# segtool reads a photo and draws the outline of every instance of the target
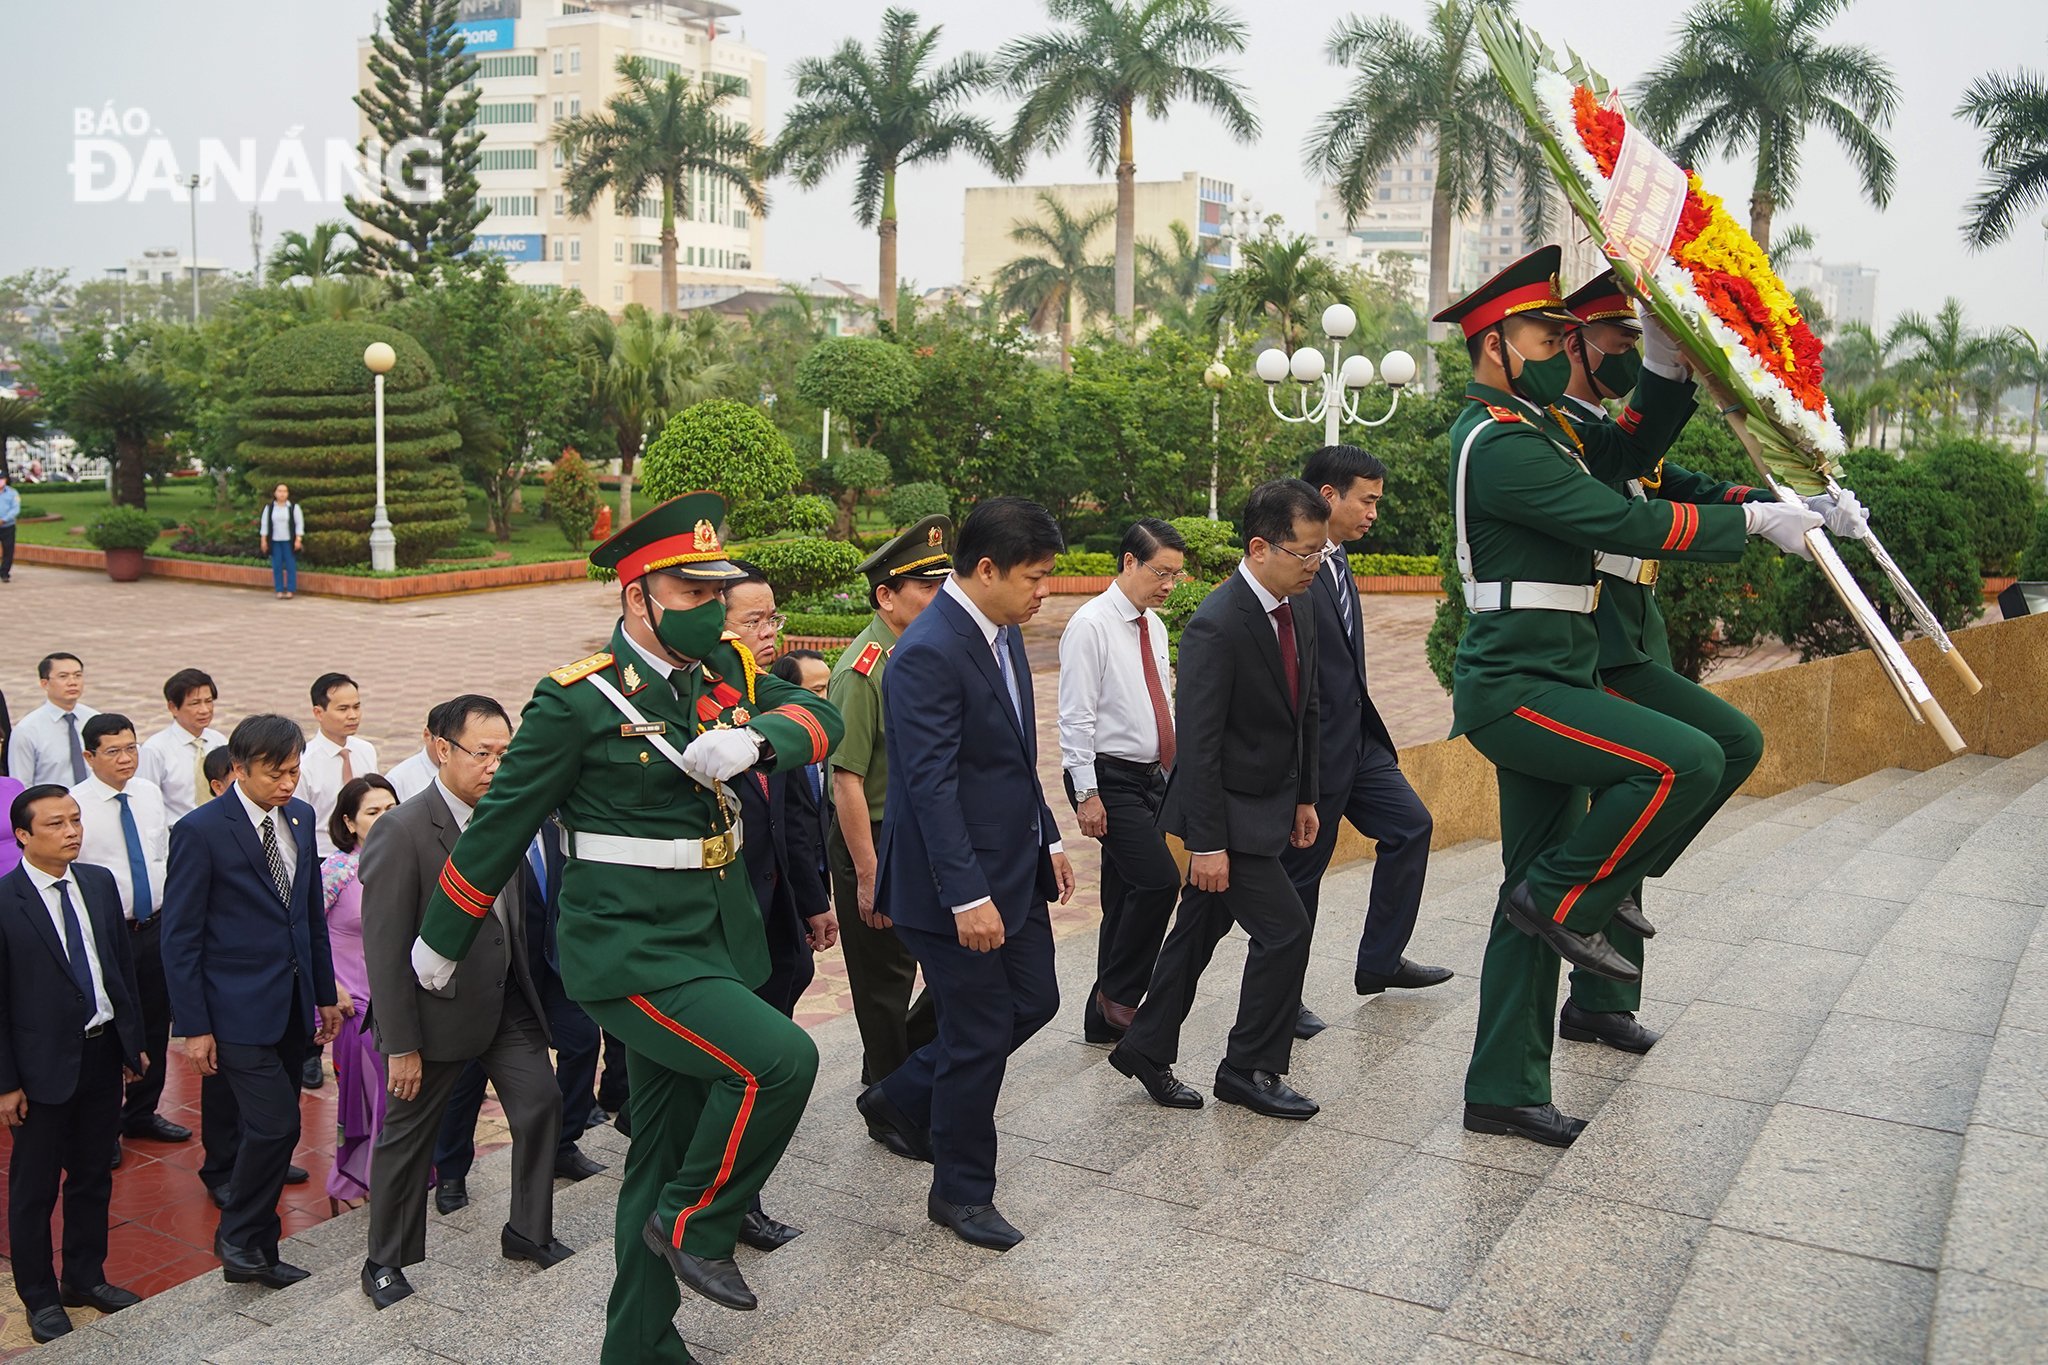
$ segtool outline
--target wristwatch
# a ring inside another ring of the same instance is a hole
[[[1097,796],[1098,792],[1094,789],[1075,791],[1075,805],[1085,804],[1088,800]]]

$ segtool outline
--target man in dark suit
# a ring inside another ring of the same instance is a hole
[[[278,1260],[279,1221],[276,1206],[300,1132],[299,1077],[307,1046],[331,1041],[341,1021],[317,871],[312,807],[295,798],[304,739],[295,721],[266,713],[244,718],[229,738],[234,784],[222,795],[172,826],[161,939],[172,1013],[188,1057],[202,1076],[220,1075],[233,1096],[238,1141],[215,1246],[227,1280],[282,1288],[305,1278],[308,1272]],[[220,1119],[210,1107],[204,1117],[209,1147],[215,1146]]]
[[[1201,1096],[1172,1075],[1181,1029],[1213,950],[1236,921],[1251,938],[1235,1025],[1215,1077],[1215,1097],[1276,1118],[1309,1119],[1318,1107],[1285,1083],[1310,947],[1311,922],[1280,861],[1287,848],[1308,848],[1317,838],[1319,659],[1314,616],[1298,610],[1324,560],[1329,511],[1319,492],[1298,479],[1260,484],[1249,496],[1243,514],[1244,558],[1237,572],[1211,592],[1183,630],[1176,697],[1177,762],[1161,808],[1161,829],[1181,837],[1190,855],[1189,881],[1145,998],[1110,1060],[1117,1070],[1139,1079],[1158,1104],[1198,1109]]]
[[[921,966],[937,1002],[938,1034],[857,1101],[864,1118],[936,1164],[927,1215],[973,1244],[1006,1251],[1023,1237],[993,1206],[997,1144],[994,1113],[1008,1057],[1055,1015],[1058,1003],[1048,900],[1070,898],[1074,879],[1041,788],[1031,673],[1018,631],[1045,598],[1061,535],[1049,511],[1023,499],[1001,496],[979,503],[960,529],[951,578],[894,646],[884,684],[888,781],[875,903]]]
[[[14,1130],[8,1178],[8,1224],[14,1281],[36,1343],[47,1342],[72,1330],[64,1306],[90,1306],[110,1313],[140,1302],[136,1294],[105,1282],[112,1155],[118,1140],[124,1079],[133,1080],[148,1067],[131,948],[116,879],[103,867],[77,863],[84,831],[78,804],[61,785],[29,786],[11,802],[10,829],[24,861],[0,880],[0,1126]],[[61,1188],[64,1207],[63,1279],[53,1273],[50,1220]]]
[[[1345,545],[1367,534],[1376,522],[1386,471],[1379,459],[1356,447],[1342,445],[1319,448],[1307,459],[1301,479],[1317,489],[1331,509],[1326,562],[1304,599],[1312,605],[1319,647],[1320,738],[1317,840],[1307,848],[1288,848],[1281,861],[1313,924],[1317,916],[1320,888],[1344,820],[1376,843],[1375,864],[1354,974],[1355,990],[1363,996],[1438,985],[1452,977],[1450,969],[1413,963],[1402,955],[1414,931],[1422,896],[1433,827],[1431,816],[1400,770],[1394,745],[1368,691],[1360,602]],[[1304,1004],[1296,1026],[1296,1038],[1311,1038],[1326,1025]]]
[[[511,719],[494,699],[470,693],[436,709],[438,771],[433,783],[380,819],[362,859],[364,959],[371,990],[370,1024],[388,1064],[390,1100],[373,1149],[368,1255],[360,1277],[363,1291],[380,1310],[414,1292],[402,1269],[425,1259],[426,1177],[450,1095],[467,1065],[479,1061],[502,1102],[513,1134],[511,1219],[501,1230],[501,1254],[549,1268],[573,1254],[552,1233],[553,1176],[563,1104],[549,1060],[546,1009],[532,977],[526,940],[527,869],[499,890],[471,951],[438,990],[425,990],[416,976],[411,955],[422,919],[451,852],[512,743]]]

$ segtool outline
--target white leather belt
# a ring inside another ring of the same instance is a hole
[[[1627,582],[1647,586],[1657,583],[1661,561],[1628,557],[1599,551],[1595,557],[1595,567],[1597,571]]]
[[[1596,609],[1600,594],[1600,585],[1574,585],[1534,582],[1514,581],[1510,582],[1468,582],[1464,584],[1467,610],[1477,613],[1505,610],[1545,610],[1589,615]]]
[[[703,839],[656,839],[589,833],[561,832],[562,852],[573,859],[664,870],[696,870],[723,867],[735,861],[743,845],[743,821],[735,819],[728,832]]]

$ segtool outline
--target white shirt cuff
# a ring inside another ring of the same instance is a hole
[[[1189,856],[1196,857],[1216,856],[1227,851],[1219,849],[1210,851],[1189,851]]]
[[[1063,841],[1059,840],[1055,840],[1049,845],[1047,850],[1050,855],[1062,855],[1064,851],[1063,846]]]
[[[963,905],[953,907],[952,911],[956,916],[973,910],[985,905],[993,904],[992,897],[984,897],[976,901]]]
[[[1689,377],[1683,366],[1667,364],[1646,357],[1642,360],[1642,368],[1665,379],[1677,382],[1683,382]]]

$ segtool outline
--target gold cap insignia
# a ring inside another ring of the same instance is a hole
[[[701,519],[696,524],[694,530],[694,549],[699,552],[712,551],[719,547],[715,528],[709,520]]]
[[[931,547],[939,547],[943,541],[943,533],[938,526],[929,527],[927,543]]]
[[[643,685],[634,665],[628,662],[623,669],[621,675],[629,689],[637,690]]]

